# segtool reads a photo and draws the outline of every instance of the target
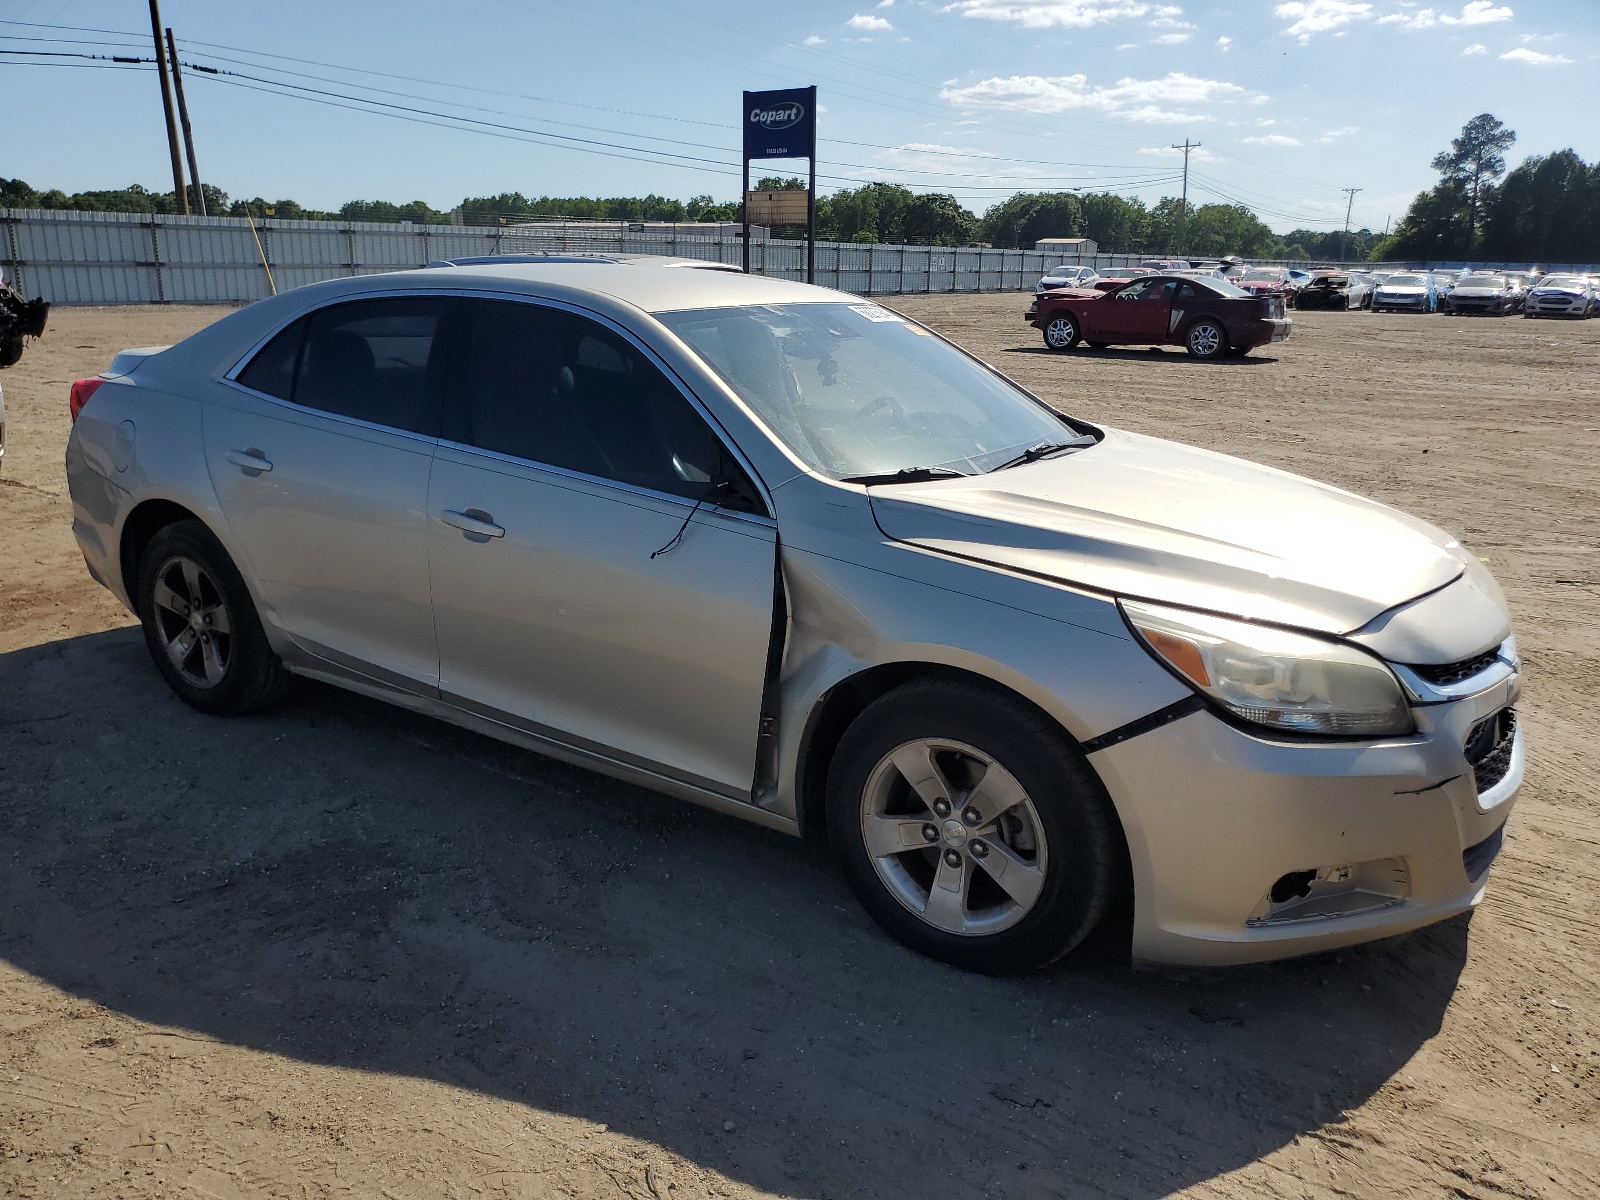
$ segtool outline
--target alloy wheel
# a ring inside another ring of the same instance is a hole
[[[1039,814],[1023,786],[992,757],[971,746],[950,740],[925,738],[904,743],[884,757],[871,772],[863,791],[860,813],[863,840],[878,877],[899,903],[930,925],[947,933],[969,936],[993,934],[1019,923],[1034,907],[1044,886],[1048,865],[1048,847]]]
[[[1050,321],[1046,327],[1046,339],[1053,348],[1062,349],[1070,347],[1076,339],[1077,333],[1074,323],[1069,318],[1059,317]]]
[[[175,556],[164,561],[157,573],[152,598],[161,642],[170,662],[187,683],[199,689],[212,689],[224,680],[231,657],[233,637],[229,612],[216,584],[199,564],[187,557]]]
[[[1201,322],[1192,328],[1188,337],[1188,349],[1198,357],[1211,357],[1219,353],[1223,346],[1223,334],[1218,326],[1209,322]]]

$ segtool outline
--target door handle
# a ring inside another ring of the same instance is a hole
[[[261,452],[252,448],[244,451],[229,450],[225,455],[226,460],[247,472],[265,473],[273,470],[273,464],[263,456]]]
[[[478,509],[469,509],[464,511],[444,510],[439,517],[444,523],[460,530],[467,534],[487,538],[502,538],[505,534],[504,527],[494,523],[491,514]]]

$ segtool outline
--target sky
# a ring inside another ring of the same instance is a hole
[[[1510,161],[1571,146],[1589,162],[1600,157],[1600,10],[1598,0],[1236,0],[1183,4],[1120,0],[798,0],[786,5],[693,0],[383,0],[277,0],[269,6],[162,0],[162,15],[193,65],[184,76],[202,178],[236,197],[262,195],[332,210],[349,199],[421,200],[445,210],[477,194],[738,196],[740,91],[812,85],[819,87],[819,191],[879,180],[954,194],[977,213],[1017,190],[1104,189],[1152,201],[1179,192],[1184,140],[1201,143],[1190,157],[1192,202],[1244,202],[1275,230],[1342,228],[1353,187],[1353,227],[1385,228],[1435,176],[1427,164],[1474,114],[1491,111],[1519,134]],[[151,55],[147,0],[0,0],[0,51],[0,78],[10,109],[0,148],[0,175],[70,191],[141,184],[165,192],[172,184],[154,68],[70,56]],[[804,162],[756,164],[755,175],[804,171]]]

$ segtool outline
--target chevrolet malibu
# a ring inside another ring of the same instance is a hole
[[[154,667],[183,702],[221,718],[260,709],[308,676],[792,834],[825,831],[861,904],[890,934],[924,954],[987,973],[1035,968],[1069,953],[1112,912],[1130,913],[1134,956],[1173,963],[1238,963],[1340,947],[1435,923],[1478,904],[1523,772],[1517,658],[1502,594],[1480,560],[1447,534],[1384,506],[1283,472],[1063,415],[920,324],[858,297],[784,281],[625,262],[441,266],[311,285],[247,307],[170,348],[123,351],[104,375],[73,384],[67,461],[76,534],[91,573],[138,616]]]

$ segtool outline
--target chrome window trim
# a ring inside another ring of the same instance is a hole
[[[461,287],[414,289],[366,289],[342,294],[298,310],[278,323],[233,364],[220,380],[246,394],[284,406],[292,410],[340,420],[358,427],[413,438],[434,445],[445,445],[475,453],[498,453],[444,439],[402,430],[301,405],[256,390],[240,383],[237,377],[269,342],[295,321],[334,305],[372,299],[413,299],[433,296],[507,301],[550,307],[595,321],[639,350],[679,392],[744,470],[767,509],[767,514],[732,514],[716,505],[708,506],[725,515],[753,516],[762,515],[775,524],[775,511],[770,490],[741,447],[675,371],[638,336],[605,315],[566,301],[516,292]],[[566,469],[512,456],[504,456],[511,462],[562,471]],[[618,481],[571,472],[574,477],[632,489]],[[673,494],[637,488],[642,494],[693,503]]]

